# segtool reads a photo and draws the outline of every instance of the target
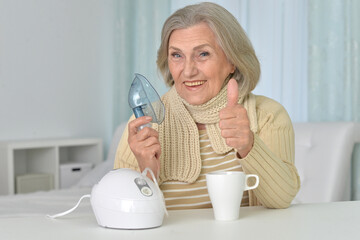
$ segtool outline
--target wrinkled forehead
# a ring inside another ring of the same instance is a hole
[[[223,51],[224,51],[220,40],[217,33],[212,26],[212,25],[207,22],[203,21],[201,21],[201,22],[184,27],[178,28],[175,29],[171,31],[167,44],[167,50],[169,50],[171,44],[175,42],[184,43],[194,43],[194,41],[201,42],[201,40],[210,44],[211,45],[218,47]]]

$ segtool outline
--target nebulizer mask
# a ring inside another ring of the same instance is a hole
[[[131,107],[136,118],[143,116],[152,116],[152,123],[161,124],[164,119],[165,114],[165,110],[164,105],[161,100],[158,94],[146,78],[140,74],[135,74],[135,77],[131,85],[128,96],[128,100],[130,107]],[[147,125],[139,127],[141,129]]]
[[[158,185],[157,180],[150,168],[146,168],[142,173],[129,169],[124,168],[110,171],[96,184],[92,188],[91,194],[82,196],[74,208],[64,212],[54,215],[47,215],[51,218],[57,218],[68,214],[75,210],[79,205],[82,199],[86,198],[90,198],[91,205],[97,221],[99,225],[103,227],[125,229],[143,229],[161,226],[163,221],[164,216],[167,212],[163,195]],[[165,111],[164,106],[157,93],[145,77],[139,74],[135,74],[135,77],[130,88],[129,95],[129,105],[133,110],[135,117],[146,116],[151,116],[153,123],[159,124],[163,121]],[[148,173],[152,176],[152,181],[147,177]],[[140,128],[146,127],[142,125]]]

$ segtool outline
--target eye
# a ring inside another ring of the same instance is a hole
[[[171,53],[171,56],[174,58],[179,58],[182,56],[180,54],[176,53]]]
[[[209,52],[201,52],[200,55],[200,57],[204,57],[209,56]]]

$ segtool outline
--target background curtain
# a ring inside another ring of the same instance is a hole
[[[359,122],[360,118],[360,59],[360,1],[354,0],[309,0],[308,10],[309,12],[309,49],[308,62],[309,67],[308,78],[309,86],[308,93],[309,99],[308,111],[309,121],[348,121]],[[360,200],[360,144],[356,144],[354,149],[352,163],[352,200]]]
[[[260,82],[253,92],[256,94],[267,96],[281,103],[288,112],[293,122],[302,122],[307,121],[307,38],[307,0],[246,0],[246,12],[247,16],[244,24],[249,37],[252,42],[261,65],[261,75]]]
[[[309,87],[308,92],[308,113],[309,121],[360,121],[360,73],[359,69],[360,65],[360,1],[342,0],[310,0],[308,9],[309,13],[309,47],[308,64],[309,68],[308,77]]]
[[[170,14],[170,2],[166,0],[154,0],[150,1],[138,0],[119,0],[115,2],[115,56],[115,76],[113,92],[114,103],[113,116],[113,129],[115,130],[119,123],[128,120],[132,113],[128,103],[128,92],[135,73],[140,73],[145,76],[153,85],[157,91],[161,94],[165,93],[166,87],[157,71],[156,62],[157,50],[160,45],[160,36],[163,23]]]

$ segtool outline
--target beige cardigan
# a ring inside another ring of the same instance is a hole
[[[262,96],[256,96],[256,109],[258,125],[258,129],[254,136],[254,145],[252,149],[246,157],[239,160],[245,173],[250,174],[257,174],[260,179],[259,187],[253,190],[249,191],[249,200],[250,206],[262,205],[269,208],[285,208],[289,206],[300,188],[300,180],[296,169],[294,165],[294,133],[291,121],[286,111],[280,104],[273,100]],[[130,149],[127,140],[129,134],[126,128],[120,142],[117,151],[114,164],[114,168],[130,168],[139,171],[137,161]]]

